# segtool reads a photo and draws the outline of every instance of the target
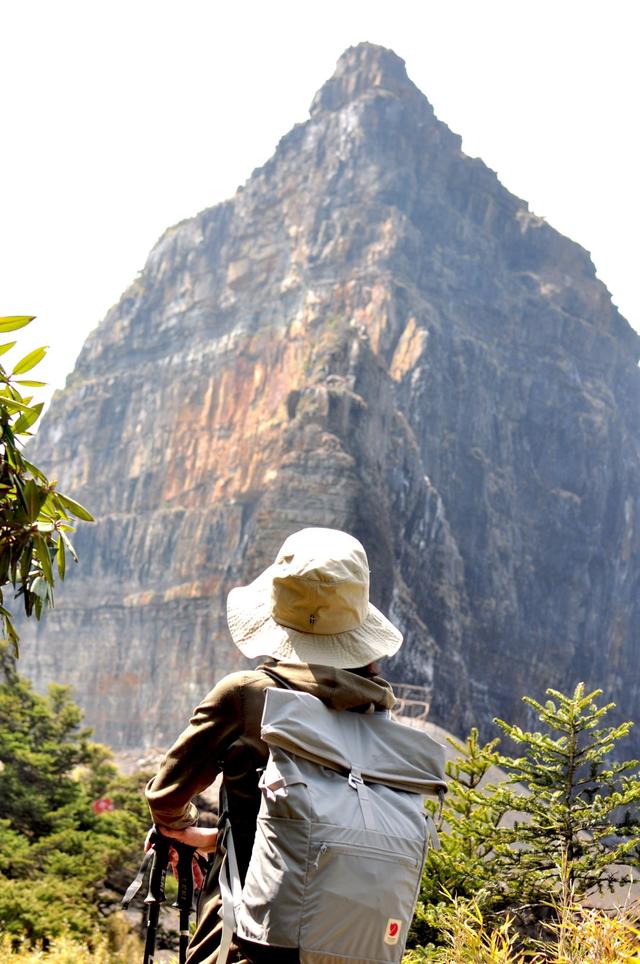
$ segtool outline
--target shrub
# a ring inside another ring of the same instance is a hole
[[[64,935],[86,942],[109,911],[113,910],[138,861],[149,818],[141,790],[146,777],[120,778],[110,760],[110,751],[89,741],[90,731],[81,727],[81,714],[64,687],[53,687],[46,698],[34,693],[29,683],[16,676],[0,685],[0,839],[0,930],[30,945],[46,946],[48,942]],[[97,798],[108,798],[111,809],[97,814],[93,806]]]
[[[633,725],[605,726],[603,720],[612,705],[598,706],[599,690],[586,694],[582,683],[569,696],[549,689],[545,705],[525,697],[542,724],[540,731],[528,732],[504,722],[497,723],[522,752],[517,758],[498,753],[498,739],[481,747],[474,729],[465,744],[451,741],[461,756],[447,767],[451,787],[440,818],[441,848],[428,853],[416,914],[409,937],[409,947],[448,947],[453,927],[482,915],[497,943],[490,953],[507,953],[499,943],[502,935],[518,932],[519,946],[532,949],[544,934],[553,933],[568,901],[580,903],[593,892],[620,887],[620,865],[637,863],[639,834],[637,812],[640,790],[637,760],[617,760],[618,744]],[[486,783],[489,768],[496,763],[502,768],[505,778],[495,784]],[[512,919],[505,932],[504,920]]]

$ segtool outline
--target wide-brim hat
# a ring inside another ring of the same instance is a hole
[[[396,653],[402,643],[402,634],[369,600],[369,567],[365,550],[359,541],[343,531],[324,528],[306,528],[289,536],[278,552],[275,562],[248,585],[230,590],[227,603],[227,619],[233,641],[245,656],[252,658],[268,656],[280,660],[312,663],[341,668],[359,668]]]

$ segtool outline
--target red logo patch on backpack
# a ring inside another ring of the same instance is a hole
[[[385,933],[384,942],[388,945],[394,945],[398,943],[400,937],[402,921],[390,918],[387,923]]]

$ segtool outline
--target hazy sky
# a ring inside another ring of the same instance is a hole
[[[638,4],[632,0],[455,0],[280,2],[203,2],[199,0],[13,2],[0,0],[0,110],[3,147],[0,156],[0,314],[26,313],[39,315],[20,348],[49,343],[49,357],[38,370],[54,386],[62,385],[85,338],[143,266],[149,250],[166,227],[224,199],[270,156],[279,138],[306,116],[314,93],[331,74],[343,49],[364,40],[390,47],[405,59],[410,77],[431,101],[439,118],[462,136],[465,153],[483,158],[509,190],[528,201],[533,211],[591,251],[598,272],[623,314],[640,330],[636,227],[640,222],[638,191]]]

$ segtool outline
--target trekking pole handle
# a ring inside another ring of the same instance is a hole
[[[155,948],[161,903],[165,900],[165,884],[166,874],[169,858],[169,840],[161,834],[155,824],[149,839],[149,843],[153,849],[153,857],[149,879],[149,887],[145,903],[147,907],[147,928],[143,960],[143,964],[152,964],[155,960]]]
[[[172,906],[182,909],[190,911],[192,910],[194,888],[193,881],[193,858],[197,849],[181,843],[172,840],[172,846],[177,850],[178,856],[177,872],[178,878],[178,891],[176,900]]]
[[[170,841],[162,835],[155,825],[149,839],[154,852],[149,881],[148,893],[145,899],[145,904],[162,903],[165,899],[165,886],[166,872],[169,860],[169,853]]]

